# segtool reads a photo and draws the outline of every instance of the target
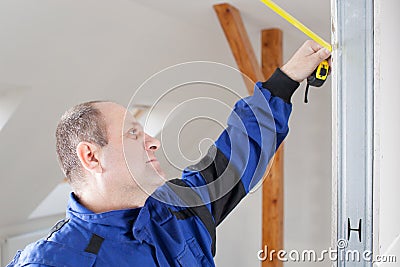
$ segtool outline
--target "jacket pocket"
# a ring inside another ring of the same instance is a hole
[[[192,237],[192,238],[186,241],[183,252],[179,254],[177,258],[178,266],[187,267],[193,267],[197,266],[208,267],[213,266],[215,265],[210,263],[210,262],[204,254],[202,250],[197,242],[195,238]]]

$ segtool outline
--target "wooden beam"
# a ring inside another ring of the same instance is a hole
[[[257,60],[243,23],[240,13],[235,7],[226,3],[218,4],[213,6],[225,34],[238,67],[241,72],[248,77],[243,77],[245,84],[250,95],[253,93],[254,87],[254,83],[258,81],[263,81],[264,77],[261,71],[260,65]],[[249,77],[251,81],[247,80]]]
[[[284,156],[283,152],[284,148],[283,142],[275,154],[272,165],[262,186],[263,191],[262,202],[262,244],[268,246],[268,251],[274,250],[277,251],[283,249],[283,227],[284,223],[283,194],[283,188]],[[282,31],[278,29],[268,29],[262,31],[262,42],[261,53],[262,71],[265,77],[269,78],[273,73],[277,67],[281,67],[282,63]],[[283,262],[277,259],[276,252],[273,256],[272,261],[269,261],[269,256],[262,264],[263,267],[283,267]]]

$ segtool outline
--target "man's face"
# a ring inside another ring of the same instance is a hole
[[[104,162],[103,168],[108,174],[115,185],[122,186],[128,191],[132,186],[136,187],[138,186],[147,193],[151,194],[155,188],[162,184],[165,178],[165,174],[161,168],[154,152],[160,148],[160,141],[148,135],[144,132],[142,127],[130,113],[123,107],[114,103],[101,103],[99,106],[101,111],[104,115],[107,128],[108,139],[109,143],[103,149],[102,157]]]

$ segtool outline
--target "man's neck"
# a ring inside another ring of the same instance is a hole
[[[75,193],[78,200],[81,205],[95,213],[101,213],[114,210],[131,209],[142,207],[146,201],[147,197],[135,195],[135,197],[131,196],[132,197],[121,197],[121,195],[117,196],[108,196],[103,194],[95,193]]]

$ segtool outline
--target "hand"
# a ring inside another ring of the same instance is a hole
[[[292,79],[298,82],[301,82],[305,79],[312,74],[319,64],[321,62],[329,57],[331,53],[328,49],[324,48],[320,45],[314,41],[308,40],[298,49],[292,57],[281,69],[284,73]]]

